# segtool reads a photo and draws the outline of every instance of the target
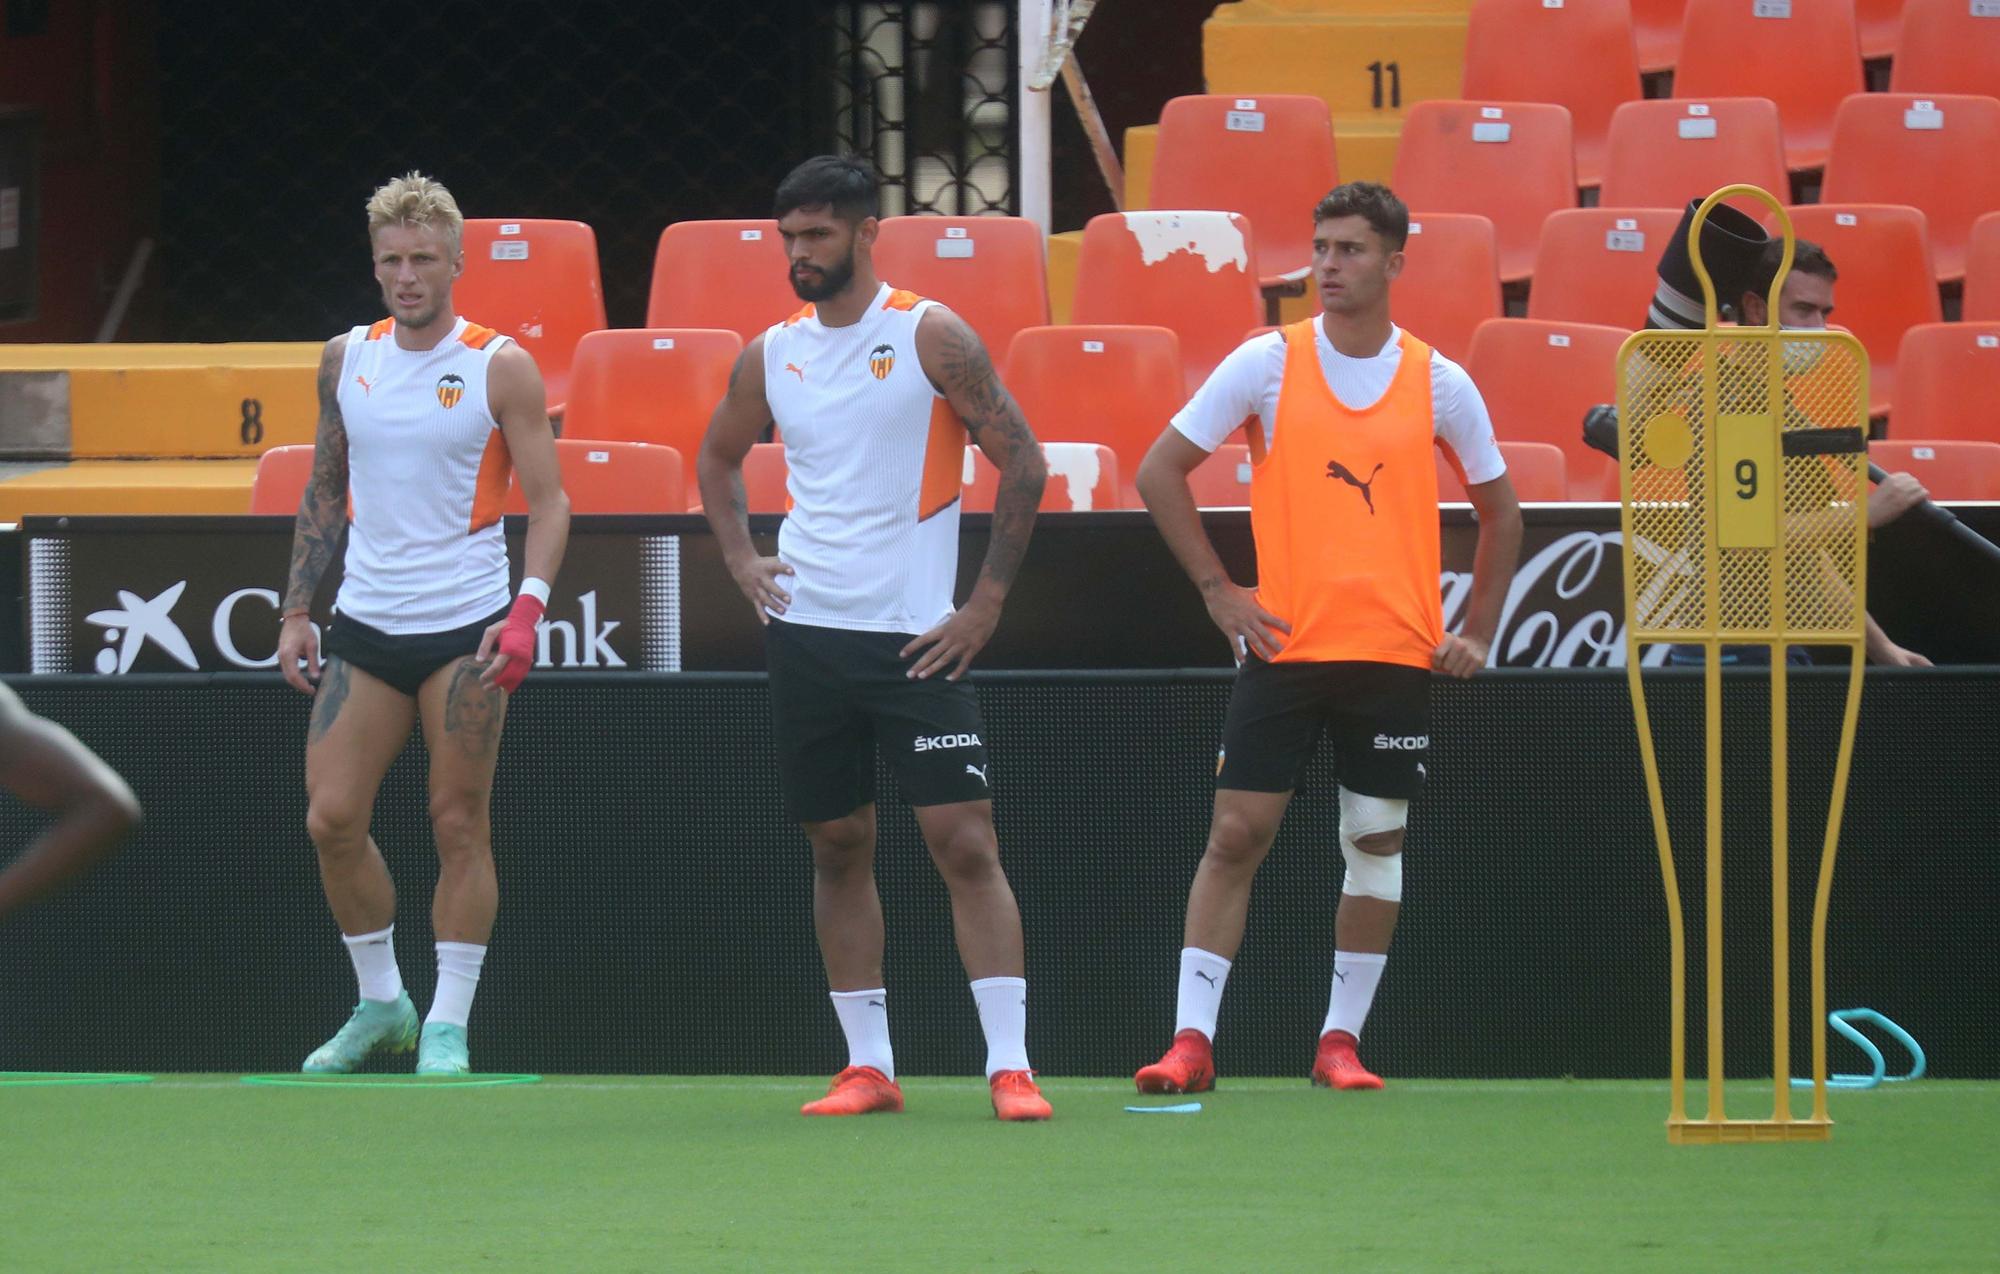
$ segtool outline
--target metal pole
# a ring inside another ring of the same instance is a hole
[[[1017,17],[1018,111],[1018,154],[1020,177],[1019,215],[1036,223],[1045,235],[1050,231],[1052,218],[1051,183],[1051,145],[1052,87],[1031,88],[1040,61],[1047,51],[1051,8],[1049,0],[1019,0]]]

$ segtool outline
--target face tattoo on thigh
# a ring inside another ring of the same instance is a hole
[[[496,746],[506,695],[501,689],[483,686],[479,679],[483,666],[468,657],[459,661],[455,667],[447,690],[444,719],[444,732],[456,739],[465,756],[480,756],[490,754]]]
[[[349,693],[350,683],[348,666],[345,660],[335,657],[326,661],[322,680],[315,698],[309,724],[308,743],[314,743],[324,737],[334,723]]]

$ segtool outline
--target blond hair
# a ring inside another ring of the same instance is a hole
[[[460,249],[464,220],[454,198],[445,186],[430,177],[414,170],[385,184],[373,193],[366,205],[370,235],[387,226],[402,224],[432,229],[443,235],[454,254]]]

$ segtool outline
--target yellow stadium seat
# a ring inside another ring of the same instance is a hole
[[[0,453],[87,459],[231,457],[253,460],[269,446],[313,441],[317,417],[316,372],[324,346],[319,342],[221,344],[0,344]]]
[[[1203,65],[1208,93],[1251,97],[1276,94],[1303,94],[1322,97],[1333,116],[1338,170],[1346,179],[1389,180],[1405,110],[1416,101],[1458,97],[1465,50],[1468,5],[1416,3],[1398,5],[1378,3],[1366,6],[1346,5],[1330,8],[1235,4],[1219,6],[1203,26]]]

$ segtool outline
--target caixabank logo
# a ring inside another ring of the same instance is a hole
[[[91,662],[97,674],[122,675],[135,671],[172,671],[163,661],[189,671],[274,670],[279,666],[276,645],[280,596],[274,589],[245,587],[226,594],[207,615],[186,615],[208,639],[213,657],[205,664],[174,612],[189,585],[182,579],[151,597],[123,588],[114,590],[118,605],[89,612],[83,622],[96,628],[102,640]],[[547,616],[537,624],[537,668],[621,669],[629,666],[612,641],[622,622],[600,618],[597,593],[593,590],[575,598],[576,617]],[[248,631],[269,634],[263,641],[243,640],[246,618]]]

